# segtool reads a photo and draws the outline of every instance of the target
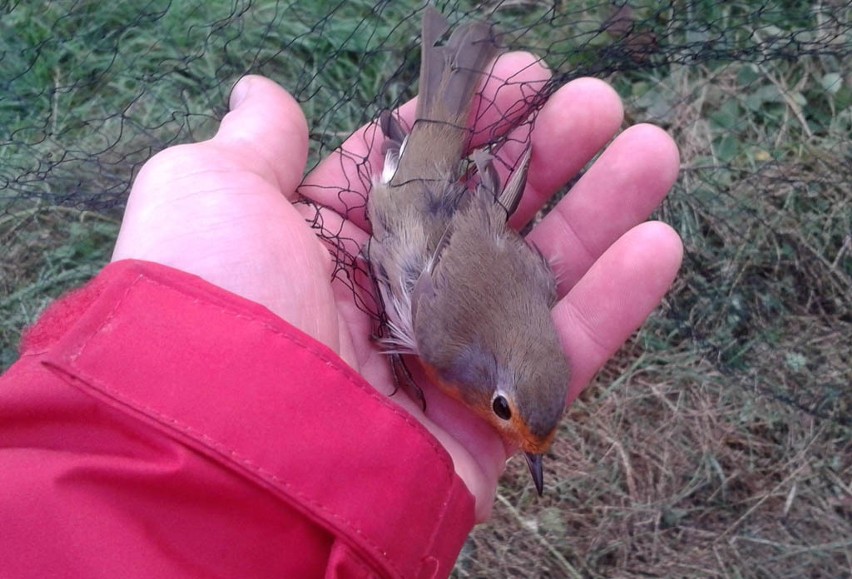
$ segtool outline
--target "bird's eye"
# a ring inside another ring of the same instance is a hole
[[[511,417],[511,411],[508,402],[504,396],[499,395],[494,398],[492,403],[492,407],[495,414],[500,418],[504,420],[509,420]]]

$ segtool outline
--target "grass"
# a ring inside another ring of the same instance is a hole
[[[687,248],[684,268],[664,306],[627,344],[570,411],[548,462],[548,491],[542,500],[532,494],[522,460],[512,461],[499,492],[493,519],[473,532],[454,571],[457,577],[682,577],[839,577],[852,575],[852,427],[849,346],[852,341],[852,149],[852,86],[842,64],[852,48],[848,2],[814,3],[780,1],[710,3],[696,0],[683,5],[636,2],[631,13],[616,13],[605,3],[507,3],[493,15],[515,45],[539,50],[562,79],[591,72],[610,80],[625,100],[629,123],[650,121],[669,129],[681,148],[682,170],[676,188],[658,215],[679,230]],[[269,75],[292,89],[311,121],[313,161],[329,151],[378,110],[412,94],[418,55],[411,47],[419,25],[413,3],[324,2],[290,4],[267,1],[161,4],[76,4],[16,5],[0,21],[0,268],[0,367],[12,363],[19,333],[54,296],[88,279],[108,260],[129,183],[143,161],[167,145],[209,137],[223,113],[231,83],[247,70]],[[447,2],[440,7],[458,16],[493,9],[498,3]],[[629,27],[608,26],[617,16]]]
[[[113,218],[89,212],[55,206],[36,205],[30,208],[0,214],[0,243],[5,249],[0,264],[0,310],[2,317],[0,324],[0,368],[4,369],[11,365],[17,357],[17,345],[23,328],[33,323],[44,308],[54,299],[69,289],[81,285],[93,277],[109,259],[118,229],[118,222]]]

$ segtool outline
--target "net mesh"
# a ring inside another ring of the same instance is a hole
[[[685,265],[664,305],[601,374],[570,414],[556,447],[555,492],[538,504],[529,496],[522,465],[510,465],[491,523],[474,531],[456,568],[458,576],[628,576],[641,575],[840,576],[852,569],[852,488],[849,345],[852,341],[852,208],[852,79],[847,68],[852,47],[851,4],[845,0],[801,1],[788,0],[632,2],[506,0],[435,3],[452,23],[484,18],[494,22],[506,47],[538,54],[555,74],[546,87],[528,91],[527,105],[535,112],[557,88],[574,78],[591,75],[611,82],[625,102],[626,125],[647,121],[668,129],[680,147],[682,167],[674,190],[655,216],[674,226],[686,242]],[[0,3],[0,240],[3,368],[13,362],[18,335],[52,297],[92,276],[107,260],[131,182],[145,160],[168,146],[210,138],[224,114],[234,80],[247,73],[264,74],[286,87],[302,105],[310,128],[310,168],[331,154],[359,181],[335,192],[351,212],[364,212],[364,190],[371,177],[364,155],[339,148],[354,130],[417,94],[421,2],[155,1],[79,2]],[[366,284],[358,247],[318,211],[311,223],[336,256],[335,279],[353,287]],[[522,139],[535,117],[512,118]],[[362,307],[376,311],[368,296]]]

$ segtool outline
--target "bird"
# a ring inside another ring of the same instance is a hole
[[[449,21],[431,5],[424,11],[421,35],[422,49],[416,114],[410,130],[388,110],[380,115],[379,125],[383,134],[384,166],[374,180],[367,204],[367,215],[372,229],[366,256],[385,314],[387,333],[381,344],[385,352],[397,358],[416,356],[429,379],[489,423],[511,447],[523,450],[538,496],[544,492],[542,456],[550,447],[565,409],[570,367],[550,312],[557,300],[557,279],[543,255],[507,224],[524,191],[532,150],[528,145],[512,174],[502,183],[487,147],[469,152],[471,133],[469,119],[478,86],[487,78],[490,65],[500,52],[491,25],[477,20],[460,25],[450,33]]]

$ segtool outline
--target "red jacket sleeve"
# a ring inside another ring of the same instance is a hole
[[[3,577],[345,577],[390,576],[427,577],[448,575],[473,522],[473,499],[455,473],[449,455],[420,424],[375,390],[333,353],[264,308],[190,275],[156,264],[128,261],[111,264],[87,286],[54,304],[24,338],[21,358],[0,380],[0,558]]]

